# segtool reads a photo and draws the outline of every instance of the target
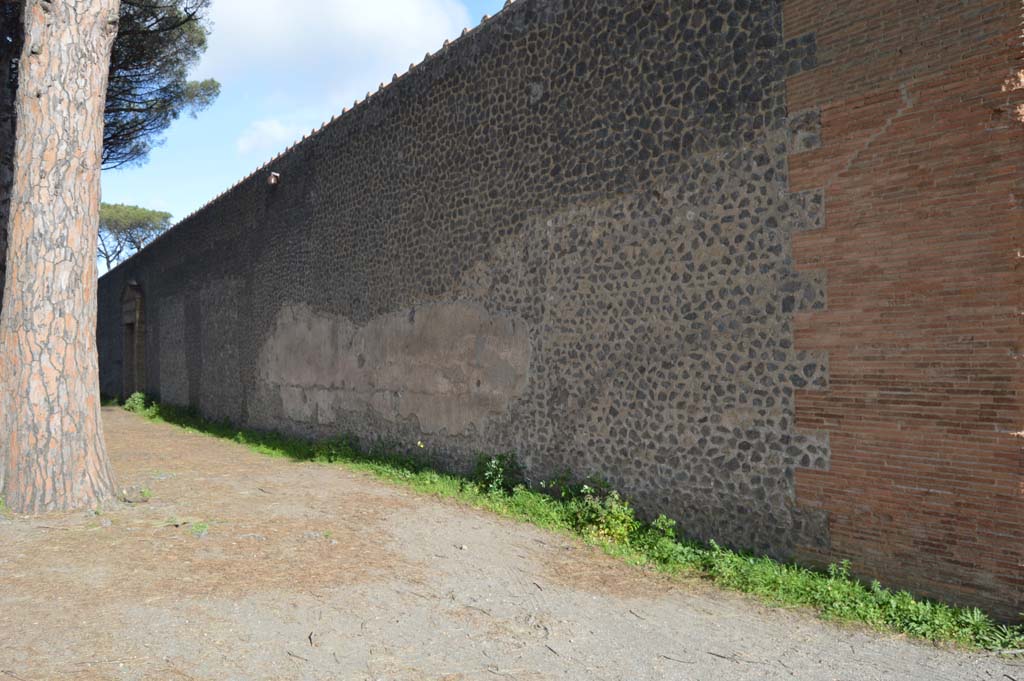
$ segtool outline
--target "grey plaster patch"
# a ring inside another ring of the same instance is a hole
[[[340,413],[370,411],[395,421],[414,417],[426,434],[442,431],[456,435],[481,427],[487,419],[506,415],[510,402],[525,391],[530,358],[526,326],[522,321],[490,314],[480,304],[456,302],[447,304],[430,304],[375,318],[362,327],[341,316],[317,314],[305,304],[283,306],[271,337],[264,343],[259,362],[259,379],[263,388],[278,392],[284,417],[306,424],[335,424]]]

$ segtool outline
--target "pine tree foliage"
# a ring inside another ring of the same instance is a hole
[[[103,259],[108,269],[112,268],[143,248],[170,226],[171,214],[130,205],[102,203],[100,210],[98,245],[98,256]]]
[[[214,80],[191,81],[188,77],[206,49],[209,26],[206,20],[211,0],[122,0],[118,32],[113,48],[106,102],[103,161],[106,169],[144,161],[151,149],[160,142],[160,136],[183,112],[193,116],[213,103],[221,86]]]

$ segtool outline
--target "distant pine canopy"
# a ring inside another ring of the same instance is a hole
[[[162,233],[170,226],[171,214],[130,205],[102,203],[100,211],[100,220],[98,240],[98,255],[105,263],[108,270],[140,250]]]

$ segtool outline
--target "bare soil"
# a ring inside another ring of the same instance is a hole
[[[121,503],[103,512],[0,519],[0,680],[116,680],[537,679],[991,679],[1024,681],[1024,663],[942,648],[819,621],[810,613],[769,608],[698,581],[669,578],[626,565],[570,538],[385,484],[342,468],[264,458],[230,443],[152,423],[116,408],[103,410],[110,453],[120,483],[139,503]],[[148,502],[139,498],[143,487],[153,493]]]

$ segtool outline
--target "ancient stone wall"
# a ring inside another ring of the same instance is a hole
[[[843,364],[842,393],[836,393],[835,353],[846,363],[844,326],[870,313],[834,305],[833,284],[839,276],[841,306],[852,286],[832,261],[846,252],[837,235],[870,229],[833,212],[851,201],[812,170],[812,159],[828,159],[843,101],[844,55],[859,49],[867,71],[892,69],[857,40],[847,38],[811,1],[518,0],[253,174],[102,279],[99,335],[104,392],[119,393],[124,336],[117,302],[129,281],[138,283],[145,297],[147,390],[161,399],[252,427],[323,436],[341,432],[425,443],[458,469],[468,467],[477,452],[516,451],[534,482],[567,471],[604,476],[648,513],[668,512],[689,535],[787,558],[849,557],[863,574],[1007,611],[1020,599],[1019,566],[980,561],[966,570],[936,550],[931,563],[913,562],[885,545],[904,530],[897,515],[874,528],[874,545],[849,541],[851,490],[831,492],[834,453],[836,421],[853,408],[844,398],[855,385],[868,391],[883,368]],[[986,398],[1020,422],[1019,377],[1002,381],[995,366],[978,375],[977,410],[956,420],[968,434],[993,428]],[[911,242],[924,227],[906,226],[889,207],[861,215],[868,224]],[[1020,448],[962,452],[961,461],[990,460],[1020,473]],[[864,241],[863,266],[886,253],[886,243]],[[1002,266],[977,260],[956,284]],[[864,506],[879,514],[892,512],[876,494],[863,493]],[[986,574],[991,583],[961,588],[953,576]],[[986,312],[978,313],[950,334],[975,334]],[[942,564],[941,580],[929,584],[918,578],[927,566]],[[972,537],[975,529],[944,524],[948,538]],[[975,518],[947,498],[948,519]],[[872,466],[882,470],[897,452],[877,451]],[[827,330],[834,343],[808,343],[813,329]],[[896,394],[867,408],[891,413]],[[1023,537],[1014,519],[992,526]],[[852,148],[870,145],[880,120]],[[894,193],[900,178],[893,174],[882,193]],[[904,40],[924,28],[909,22]],[[929,467],[923,442],[918,465]],[[1007,139],[1020,132],[1005,121]]]

